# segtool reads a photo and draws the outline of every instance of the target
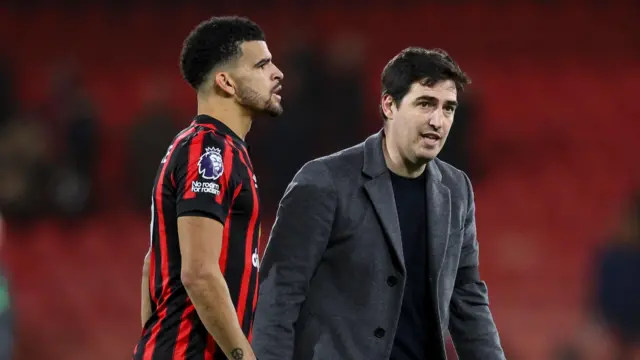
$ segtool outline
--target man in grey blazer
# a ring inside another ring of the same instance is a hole
[[[260,290],[254,323],[252,344],[260,360],[419,360],[445,359],[444,337],[450,331],[460,360],[500,360],[505,358],[488,304],[487,288],[479,275],[473,190],[469,179],[463,172],[436,158],[446,139],[453,122],[458,94],[470,81],[445,51],[407,48],[394,57],[383,69],[381,107],[384,123],[383,129],[360,144],[305,164],[288,187],[279,207],[276,219],[260,269]]]

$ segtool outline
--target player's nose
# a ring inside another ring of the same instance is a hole
[[[281,81],[284,77],[284,75],[282,71],[276,66],[273,68],[275,69],[273,74],[272,76],[272,80],[277,81]]]

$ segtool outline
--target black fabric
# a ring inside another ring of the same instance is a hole
[[[391,173],[391,177],[399,222],[401,232],[406,271],[406,281],[400,317],[391,355],[390,360],[422,360],[431,359],[433,355],[440,353],[437,325],[429,282],[426,183],[426,171],[419,178],[405,178]]]

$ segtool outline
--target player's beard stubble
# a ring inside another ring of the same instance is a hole
[[[273,101],[272,93],[270,92],[265,97],[248,85],[243,84],[238,87],[236,96],[240,104],[252,110],[258,114],[266,114],[273,117],[279,116],[284,111],[280,103]]]

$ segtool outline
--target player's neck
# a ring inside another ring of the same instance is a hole
[[[229,99],[220,99],[219,101],[211,100],[207,102],[199,101],[198,104],[198,114],[207,115],[216,119],[223,123],[228,127],[239,137],[244,141],[252,123],[252,117],[246,110],[234,102],[225,101]]]

